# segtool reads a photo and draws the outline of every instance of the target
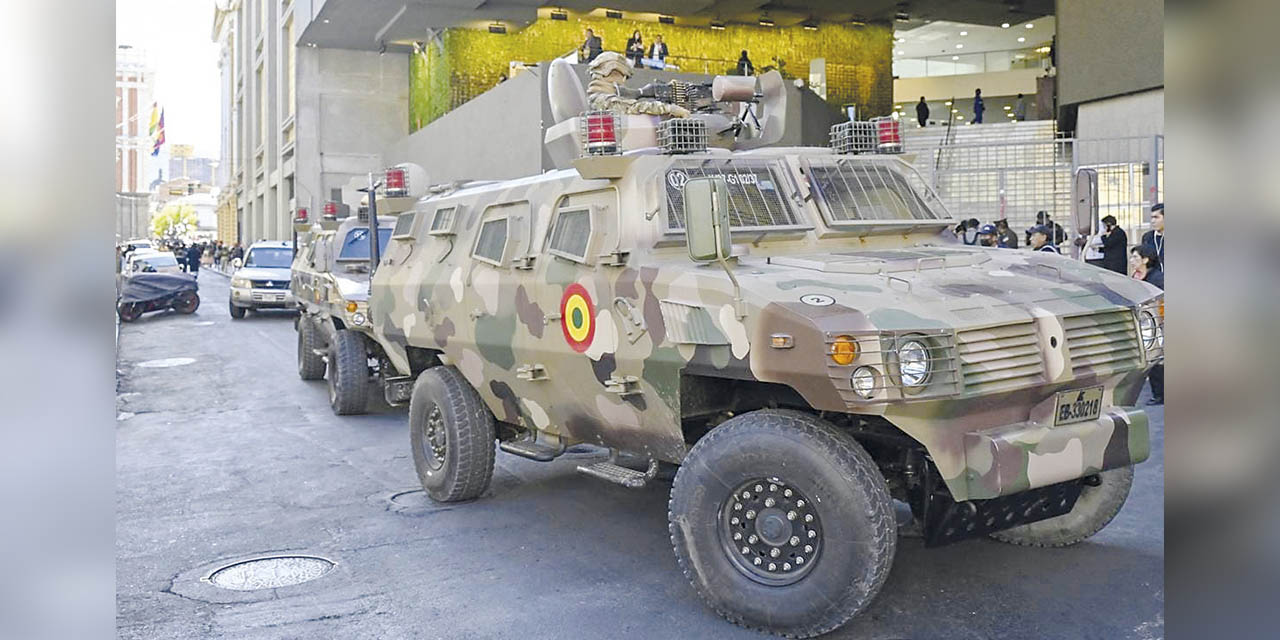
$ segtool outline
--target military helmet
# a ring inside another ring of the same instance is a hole
[[[600,54],[590,62],[588,67],[590,72],[595,75],[606,76],[616,71],[621,72],[624,76],[629,77],[633,74],[633,69],[624,56],[617,52],[607,51]]]

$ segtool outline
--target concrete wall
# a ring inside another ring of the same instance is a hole
[[[1086,103],[1079,106],[1075,136],[1082,139],[1091,139],[1164,135],[1164,89],[1150,91]]]
[[[1065,106],[1164,86],[1164,0],[1058,0],[1056,9],[1058,86],[1059,104]]]
[[[406,136],[408,116],[408,58],[403,54],[300,47],[297,59],[297,141],[295,151],[296,206],[309,206],[314,213],[330,198],[330,189],[344,187],[352,178],[386,168],[380,155],[383,149]]]

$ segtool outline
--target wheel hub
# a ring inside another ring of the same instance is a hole
[[[438,406],[434,406],[428,416],[425,427],[424,450],[429,466],[434,470],[439,469],[444,465],[447,447],[446,432],[442,412]]]
[[[722,503],[719,527],[722,548],[734,566],[752,580],[771,586],[781,586],[794,583],[804,577],[816,563],[822,548],[822,527],[817,511],[809,499],[793,486],[776,477],[754,479],[741,484]]]

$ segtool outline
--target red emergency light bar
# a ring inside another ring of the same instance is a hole
[[[324,203],[323,209],[323,213],[325,217],[336,217],[338,211],[338,207],[336,202],[332,201],[328,201]]]
[[[586,154],[593,155],[600,155],[613,154],[617,152],[617,138],[618,120],[616,114],[609,112],[595,111],[586,113],[584,117],[585,123],[584,142]]]
[[[296,210],[295,215],[295,222],[305,223],[308,220],[309,212],[308,208],[304,207],[301,207]]]
[[[384,179],[385,192],[388,197],[401,197],[408,195],[408,183],[407,172],[404,168],[398,167],[386,169]]]

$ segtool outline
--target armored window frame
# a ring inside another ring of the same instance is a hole
[[[552,255],[583,264],[589,264],[588,258],[595,230],[593,219],[597,214],[597,207],[587,205],[585,206],[571,206],[558,209],[552,223],[546,251]],[[568,216],[577,216],[581,215],[586,224],[586,232],[581,242],[581,253],[575,253],[568,249],[556,245],[564,232],[561,222]]]
[[[836,157],[832,158],[806,158],[803,165],[809,184],[810,192],[825,222],[834,228],[874,225],[915,225],[944,222],[950,219],[950,214],[937,196],[914,170],[900,171],[884,162],[871,159]],[[872,215],[875,211],[903,207],[910,217],[877,217]],[[897,196],[895,203],[887,201],[885,191]],[[823,187],[824,180],[829,187]]]
[[[415,210],[409,210],[400,214],[397,218],[391,234],[391,239],[396,240],[415,240],[414,228],[419,211]]]
[[[499,267],[504,267],[510,236],[510,223],[508,215],[501,215],[482,220],[477,231],[471,254],[472,258]],[[497,244],[501,246],[501,252],[496,259],[489,255],[480,253],[482,240],[484,240],[486,227],[502,222],[501,241]]]
[[[781,161],[763,158],[710,158],[694,160],[679,160],[669,165],[661,175],[661,187],[666,210],[664,231],[668,234],[684,234],[685,228],[682,193],[683,185],[678,188],[672,183],[672,171],[680,171],[688,178],[724,176],[730,187],[730,214],[731,232],[744,232],[806,231],[812,228],[801,209],[790,202],[796,190]],[[765,174],[772,187],[772,197],[766,197],[759,181]],[[771,224],[742,224],[748,218],[757,223],[762,215],[768,216]],[[673,191],[681,193],[679,203],[676,198]],[[754,184],[754,195],[751,188],[742,185]]]
[[[430,227],[428,229],[428,235],[439,236],[456,235],[456,227],[461,207],[458,205],[450,205],[437,208],[432,215]]]

